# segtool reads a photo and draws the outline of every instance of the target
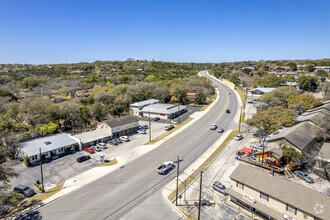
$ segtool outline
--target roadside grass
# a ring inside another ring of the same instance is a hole
[[[187,119],[183,122],[181,123],[171,130],[164,133],[160,135],[153,139],[149,142],[144,143],[144,145],[150,145],[155,143],[161,140],[167,136],[171,134],[182,127],[183,126],[187,124],[188,123],[193,120],[193,118],[189,118]]]
[[[103,163],[96,166],[97,167],[111,166],[117,164],[118,163],[115,157],[114,159],[110,160],[105,160],[105,162],[103,162]]]
[[[46,191],[44,192],[46,193],[41,193],[31,198],[26,200],[14,207],[11,207],[5,217],[8,217],[15,214],[16,213],[24,210],[46,199],[50,197],[59,192],[62,188],[64,184],[65,183],[62,183]]]
[[[245,97],[245,93],[242,89],[238,88],[236,90],[238,93],[241,99],[243,105],[244,105]]]
[[[242,113],[241,118],[241,123],[246,123],[245,117],[245,113]]]
[[[211,105],[209,104],[204,106],[198,111],[204,111]]]
[[[226,145],[238,134],[239,134],[238,130],[233,130],[223,142],[211,155],[206,161],[204,161],[202,165],[200,165],[196,171],[186,178],[186,185],[188,186],[199,176],[199,172],[205,170],[212,162],[221,152]],[[174,190],[168,197],[169,200],[171,201],[175,199],[176,194],[176,190]],[[184,190],[185,185],[181,183],[180,182],[179,189],[179,194],[181,194]]]

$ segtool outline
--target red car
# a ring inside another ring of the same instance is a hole
[[[90,153],[94,153],[95,152],[93,148],[89,147],[87,148],[86,148],[83,150]]]

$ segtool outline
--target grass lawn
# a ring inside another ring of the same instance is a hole
[[[96,166],[97,167],[111,166],[117,164],[118,163],[115,157],[113,160],[109,161],[110,160],[105,160],[105,162],[103,162],[103,163]]]
[[[238,130],[233,130],[229,135],[223,142],[212,154],[202,165],[200,165],[198,169],[188,177],[186,179],[186,185],[189,186],[189,184],[193,182],[199,175],[199,172],[206,169],[216,157],[220,154],[223,149],[228,143],[230,141],[238,134],[239,134]],[[173,191],[168,197],[168,198],[170,201],[174,200],[176,195],[176,191]],[[184,191],[184,184],[180,184],[179,187],[179,194]]]
[[[143,145],[150,145],[155,143],[161,140],[172,133],[188,123],[193,120],[193,118],[189,118],[187,119],[183,122],[181,123],[171,130],[164,133],[153,139],[149,142],[147,142]]]

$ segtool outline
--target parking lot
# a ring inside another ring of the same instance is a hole
[[[78,151],[78,152],[68,155],[59,158],[43,164],[44,185],[46,190],[64,182],[68,179],[75,176],[100,164],[100,157],[97,152],[93,154],[83,151]],[[114,146],[114,145],[107,144],[107,149],[102,149],[101,152],[105,154],[105,158],[108,159],[117,157],[121,155],[129,153],[134,154],[134,149],[139,146],[149,141],[149,129],[147,129],[147,134],[142,134],[136,133],[129,135],[130,141],[119,144]],[[41,173],[39,164],[33,167],[27,167],[22,163],[13,164],[14,169],[20,174],[17,178],[12,178],[10,183],[13,187],[19,184],[23,184],[32,187],[37,180],[41,181]],[[158,122],[151,122],[151,135],[153,139],[165,132],[165,126],[166,124]],[[92,159],[79,163],[75,160],[81,155],[90,155]],[[139,121],[140,125],[145,125],[149,123],[146,121]]]

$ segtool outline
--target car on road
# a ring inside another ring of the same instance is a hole
[[[127,136],[120,136],[119,138],[123,141],[127,142],[130,141],[129,137]]]
[[[83,155],[85,156],[81,156],[77,158],[77,162],[80,163],[87,160],[91,159],[91,157],[87,155]]]
[[[231,113],[230,109],[228,109],[227,108],[226,113]]]
[[[141,134],[147,134],[146,130],[145,129],[141,130],[143,129],[139,129],[137,132]]]
[[[168,131],[174,128],[174,125],[173,124],[169,124],[165,126],[165,131]]]
[[[99,143],[95,146],[98,146],[103,149],[106,149],[107,147],[105,143]]]
[[[84,151],[91,153],[91,154],[95,152],[93,148],[91,147],[87,147],[89,148],[85,148]]]
[[[314,180],[306,173],[302,171],[297,170],[293,172],[300,178],[305,181],[309,183],[314,183]]]
[[[217,125],[216,124],[212,124],[210,128],[210,130],[216,130],[217,129]]]
[[[228,94],[231,94],[231,92],[228,92]]]
[[[215,201],[206,199],[201,199],[201,205],[204,206],[204,205],[211,206],[215,205]],[[199,202],[197,201],[193,203],[195,204],[193,205],[198,206]]]
[[[152,120],[156,121],[160,120],[160,117],[156,117]]]
[[[174,163],[171,161],[167,161],[165,162],[160,166],[157,168],[157,172],[160,174],[166,174],[175,167]]]
[[[227,194],[225,193],[226,187],[218,181],[215,181],[212,186],[214,190],[215,190],[225,195]]]
[[[219,133],[225,132],[224,131],[224,129],[220,127],[217,129],[218,134]]]
[[[23,185],[16,185],[18,186],[14,187],[14,191],[20,193],[24,195],[24,197],[30,197],[36,194],[34,190],[31,188],[27,186]]]
[[[235,140],[238,141],[243,139],[243,138],[242,134],[239,134],[235,136]]]

